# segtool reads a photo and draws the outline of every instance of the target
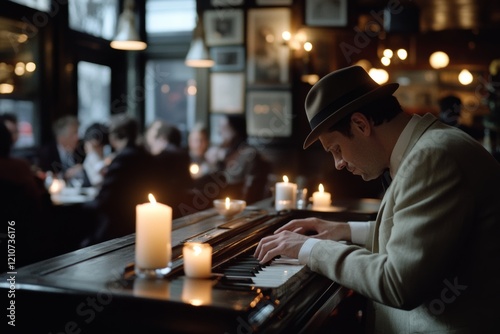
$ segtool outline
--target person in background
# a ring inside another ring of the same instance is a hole
[[[4,124],[11,134],[12,140],[12,147],[14,147],[19,138],[19,135],[18,120],[16,115],[12,113],[3,113],[0,117],[0,121],[4,123]]]
[[[447,95],[439,100],[439,119],[445,124],[456,127],[462,130],[467,133],[478,141],[482,141],[485,132],[481,129],[477,129],[466,125],[461,122],[461,114],[463,106],[462,102],[460,98],[454,95]]]
[[[190,169],[193,179],[198,179],[213,172],[212,167],[207,161],[205,155],[210,145],[210,143],[208,131],[204,124],[198,123],[190,130],[188,137],[188,148],[191,161],[191,169]]]
[[[84,140],[84,147],[86,155],[85,159],[83,162],[83,167],[87,176],[90,186],[99,187],[102,183],[106,167],[110,161],[109,156],[106,152],[106,147],[108,147],[109,143],[108,135],[109,131],[106,125],[99,123],[94,123],[89,126],[85,132],[83,140]]]
[[[500,288],[498,281],[500,274],[500,194],[500,166],[488,151],[478,142],[458,129],[445,125],[430,113],[423,116],[406,114],[393,94],[400,85],[393,83],[379,85],[358,65],[337,70],[325,76],[313,86],[306,97],[305,108],[311,130],[304,143],[304,149],[319,140],[325,151],[332,155],[337,169],[345,169],[365,180],[373,180],[389,170],[392,180],[383,197],[376,220],[372,222],[334,222],[313,217],[292,220],[259,242],[254,255],[263,263],[281,255],[296,258],[311,269],[356,292],[368,299],[366,323],[368,333],[493,333],[498,331]]]
[[[249,145],[247,141],[246,121],[243,115],[226,115],[220,121],[218,131],[223,142],[218,146],[213,146],[209,148],[206,154],[207,161],[218,171],[222,171],[228,185],[221,187],[221,193],[222,197],[228,197],[236,199],[242,199],[250,203],[263,199],[265,195],[267,180],[268,175],[270,171],[270,165],[253,146]]]
[[[0,122],[0,218],[6,224],[10,221],[14,222],[13,230],[16,231],[16,259],[15,263],[16,267],[25,265],[46,258],[50,256],[50,240],[43,237],[48,235],[48,226],[44,224],[43,218],[50,200],[49,196],[41,183],[37,181],[28,162],[23,159],[13,157],[9,154],[13,144],[12,135],[3,122]],[[6,244],[6,240],[0,234],[0,244]],[[8,225],[5,225],[5,233]],[[3,234],[6,238],[8,234]]]
[[[153,154],[154,172],[156,181],[156,188],[157,200],[172,207],[174,219],[183,215],[182,205],[191,206],[191,193],[193,186],[193,181],[189,172],[190,162],[189,154],[185,149],[181,148],[182,138],[180,130],[174,125],[161,121],[155,121],[146,132],[147,143],[151,153]]]
[[[95,199],[84,206],[90,214],[94,214],[97,218],[98,225],[93,227],[89,237],[85,244],[91,244],[134,233],[135,229],[135,214],[136,205],[148,202],[148,195],[154,189],[155,179],[152,171],[153,163],[151,155],[142,146],[137,144],[139,132],[138,122],[127,114],[123,113],[111,116],[109,128],[109,141],[115,152],[115,156],[107,168],[100,190]]]
[[[78,119],[74,116],[64,116],[56,121],[53,126],[55,140],[41,148],[39,155],[38,167],[45,172],[50,171],[56,176],[60,176],[69,182],[74,178],[82,179],[84,177],[83,162],[85,158],[85,153],[83,147],[81,147],[78,132],[79,124]]]

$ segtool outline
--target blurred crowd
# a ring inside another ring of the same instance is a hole
[[[246,200],[249,204],[270,196],[267,182],[271,166],[255,148],[247,143],[245,117],[229,115],[221,119],[216,131],[220,141],[216,144],[210,143],[210,133],[204,124],[196,124],[184,139],[178,127],[161,120],[155,120],[142,131],[137,120],[127,114],[112,115],[107,123],[93,123],[85,129],[81,129],[77,117],[65,115],[53,123],[53,140],[40,148],[33,162],[12,155],[12,148],[17,139],[18,130],[15,114],[3,114],[0,123],[0,189],[2,207],[0,217],[15,220],[19,229],[18,238],[19,248],[18,265],[26,264],[64,252],[130,234],[135,232],[135,206],[148,201],[148,194],[153,194],[157,201],[172,206],[174,219],[189,214],[210,208],[214,199],[227,197]],[[60,192],[62,187],[53,187],[57,183],[67,189],[78,191],[94,188],[96,196],[79,204],[61,205],[52,200],[55,192]]]

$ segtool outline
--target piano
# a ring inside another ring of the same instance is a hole
[[[3,308],[9,317],[3,323],[7,329],[1,333],[225,333],[309,333],[320,327],[347,294],[347,289],[291,259],[279,258],[261,266],[252,255],[259,240],[294,218],[313,216],[341,221],[375,219],[378,208],[378,200],[367,199],[334,206],[332,211],[322,212],[306,210],[273,211],[270,199],[246,208],[244,212],[230,219],[220,216],[213,208],[174,220],[172,231],[172,271],[162,279],[153,280],[136,277],[133,266],[135,238],[133,234],[74,251],[1,274],[0,285],[1,294],[9,297]],[[188,241],[207,242],[213,247],[212,277],[208,279],[192,279],[183,275],[182,244]],[[16,327],[5,324],[13,319]]]

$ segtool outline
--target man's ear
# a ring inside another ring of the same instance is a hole
[[[351,119],[352,124],[351,127],[353,131],[358,131],[363,135],[368,137],[371,133],[371,123],[369,119],[363,114],[358,112],[356,112],[352,114]]]

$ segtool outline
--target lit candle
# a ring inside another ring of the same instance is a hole
[[[208,278],[211,276],[212,254],[212,247],[208,244],[202,243],[186,242],[183,248],[184,268],[185,275],[192,278]]]
[[[157,270],[165,272],[168,272],[171,260],[171,241],[172,219],[172,208],[166,205],[157,202],[152,194],[149,194],[150,203],[140,204],[136,206],[136,245],[135,262],[136,270],[139,275],[144,274],[146,275],[158,273]]]
[[[327,192],[324,191],[324,186],[321,184],[319,184],[318,191],[313,193],[313,210],[317,209],[328,208],[330,207],[331,203],[331,194]]]
[[[49,190],[48,190],[50,194],[59,194],[65,187],[65,181],[57,178],[53,180],[49,187]]]
[[[229,197],[226,197],[225,202],[225,209],[228,210],[231,208],[231,204],[230,199]]]
[[[283,182],[276,183],[275,188],[275,208],[277,211],[295,208],[296,200],[297,184],[289,182],[288,178],[285,174],[283,177]]]

